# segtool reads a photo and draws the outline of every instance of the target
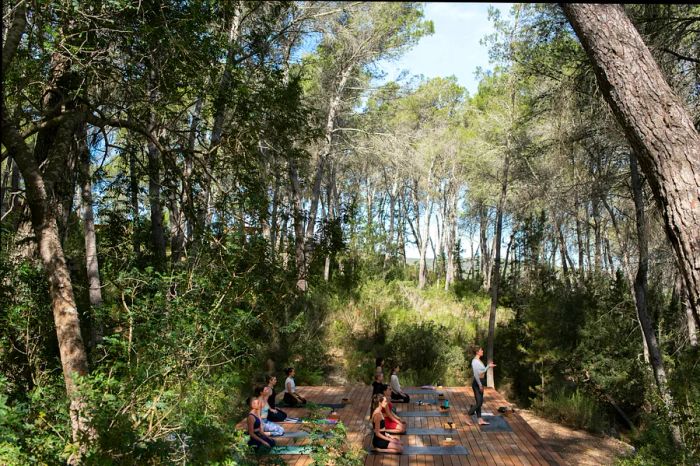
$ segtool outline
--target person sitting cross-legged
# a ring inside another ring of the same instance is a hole
[[[403,449],[400,440],[385,432],[385,422],[382,410],[388,407],[388,401],[385,395],[381,394],[374,395],[373,404],[375,407],[372,412],[371,419],[373,429],[372,446],[375,451],[381,452],[402,454]]]
[[[409,403],[410,399],[409,395],[403,392],[399,381],[398,374],[400,367],[398,364],[394,364],[392,368],[390,380],[391,392],[391,400],[396,402]]]
[[[384,416],[385,424],[385,432],[397,434],[406,434],[406,423],[393,412],[393,407],[391,401],[388,401],[392,389],[386,384],[383,393],[387,399],[387,407],[382,409],[382,412]]]
[[[295,369],[291,367],[286,369],[287,378],[285,381],[285,389],[284,396],[283,400],[286,405],[291,407],[295,407],[306,404],[306,399],[299,395],[296,390],[296,386],[294,378],[295,374]]]
[[[274,387],[277,381],[277,377],[273,375],[269,375],[266,380],[267,382],[267,386],[270,390],[270,395],[268,396],[267,403],[269,407],[268,420],[274,422],[281,422],[286,420],[288,416],[286,412],[276,407],[276,392]]]
[[[260,416],[262,423],[262,430],[272,436],[280,436],[284,435],[284,427],[269,420],[270,407],[267,401],[272,391],[268,385],[263,387],[256,387],[254,392],[261,402],[261,409]]]
[[[267,436],[262,429],[262,421],[260,417],[261,403],[260,399],[257,397],[251,397],[246,400],[250,410],[247,417],[247,431],[250,437],[248,444],[257,450],[261,448],[271,448],[275,446],[275,441]]]

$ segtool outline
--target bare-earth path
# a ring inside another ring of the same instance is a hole
[[[584,465],[588,466],[609,465],[613,464],[617,458],[631,452],[634,448],[626,443],[608,436],[597,436],[582,430],[567,427],[540,417],[528,410],[518,410],[520,415],[542,439],[544,443],[561,456],[567,465]]]

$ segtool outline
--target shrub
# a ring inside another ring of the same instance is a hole
[[[608,420],[606,419],[605,410],[597,401],[578,389],[569,394],[563,389],[559,389],[551,396],[536,400],[533,405],[535,411],[543,416],[566,425],[599,433],[603,432],[608,424]]]

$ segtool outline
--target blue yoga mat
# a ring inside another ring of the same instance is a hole
[[[291,406],[286,404],[282,402],[283,403],[277,403],[277,406],[283,408],[308,408],[311,404],[322,407],[334,409],[342,409],[347,405],[344,403],[317,403],[309,402],[303,405],[301,404],[295,406]]]
[[[283,436],[279,436],[282,438],[305,438],[310,436],[311,435],[309,432],[303,431],[295,431],[291,432],[285,432]],[[327,434],[323,434],[322,437],[329,437],[333,434],[328,433]]]
[[[295,445],[285,445],[283,446],[276,446],[268,451],[260,450],[260,454],[277,455],[305,455],[313,453],[313,449],[311,446]]]
[[[500,416],[481,416],[485,421],[491,423],[487,425],[479,425],[480,429],[484,432],[512,432],[512,428],[504,417]]]
[[[403,392],[409,395],[431,395],[436,396],[440,393],[443,393],[433,389],[402,389]]]
[[[283,421],[279,423],[287,423],[300,424],[304,423],[327,424],[337,424],[338,422],[337,420],[325,419],[318,419],[314,420],[308,419],[292,419],[288,418]]]
[[[404,446],[402,455],[463,455],[461,456],[468,455],[468,451],[464,446],[459,445],[450,447],[438,446]],[[369,454],[377,455],[390,454],[392,453],[379,452],[372,450],[370,450]]]

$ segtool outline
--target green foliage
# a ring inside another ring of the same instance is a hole
[[[542,400],[538,398],[533,405],[533,408],[541,415],[555,421],[575,428],[584,429],[598,433],[604,432],[610,423],[606,418],[606,413],[604,408],[596,400],[578,389],[568,394],[565,389],[560,389]]]
[[[313,448],[311,455],[315,465],[319,466],[333,464],[343,466],[359,466],[364,464],[366,453],[362,448],[353,446],[347,442],[347,431],[343,423],[339,422],[329,430],[317,425],[312,428],[310,437]]]
[[[69,441],[71,437],[65,393],[62,377],[45,377],[43,383],[25,394],[22,400],[11,400],[17,396],[4,376],[0,376],[0,461],[4,464],[29,464],[34,463],[63,464],[68,457],[66,453],[69,449]]]

